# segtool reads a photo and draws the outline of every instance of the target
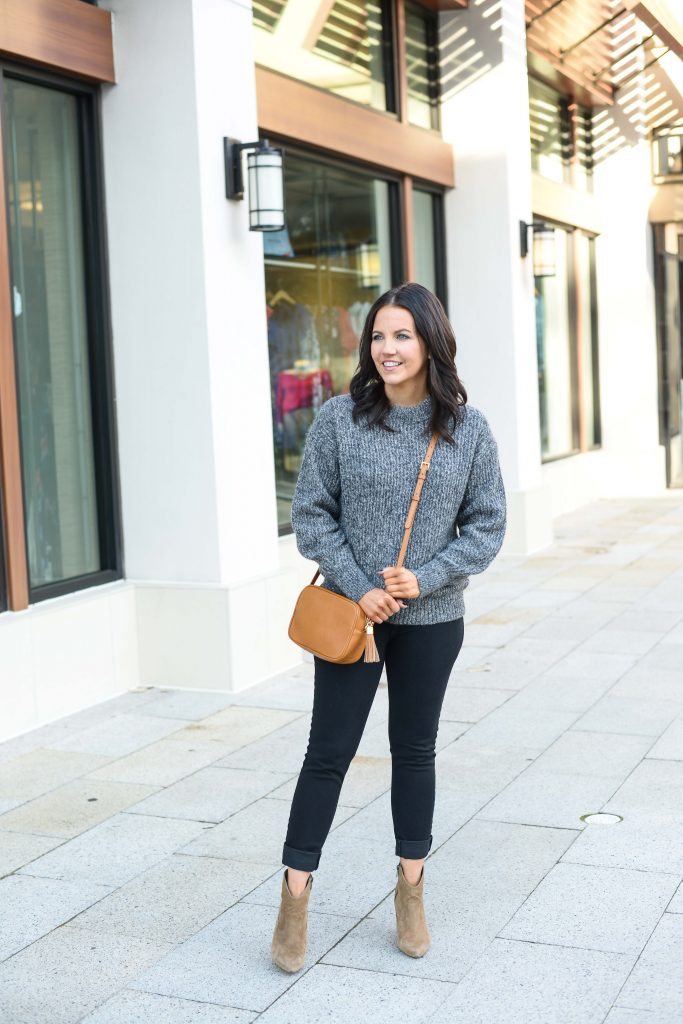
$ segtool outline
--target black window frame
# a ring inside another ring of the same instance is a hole
[[[5,119],[4,82],[8,78],[70,94],[76,98],[78,121],[79,168],[81,183],[81,216],[83,231],[84,288],[94,466],[100,565],[100,570],[45,584],[32,585],[28,568],[28,527],[25,523],[24,539],[30,604],[35,603],[120,580],[124,575],[121,503],[115,411],[114,361],[109,285],[101,120],[101,94],[99,86],[54,73],[0,59],[0,118]],[[22,458],[22,496],[26,493]],[[9,194],[6,195],[7,221],[9,225]],[[15,334],[15,366],[18,366]]]

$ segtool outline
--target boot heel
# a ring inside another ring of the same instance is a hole
[[[308,918],[308,906],[312,884],[312,876],[310,874],[303,892],[297,897],[293,897],[287,885],[287,872],[285,871],[282,879],[281,900],[271,945],[271,955],[273,963],[281,969],[289,973],[294,973],[300,970],[304,963],[307,946]]]
[[[419,882],[415,885],[411,885],[407,882],[400,862],[397,867],[397,883],[394,896],[397,932],[397,945],[405,954],[415,958],[423,956],[430,947],[430,937],[427,924],[424,905],[424,867]]]

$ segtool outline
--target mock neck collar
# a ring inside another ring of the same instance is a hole
[[[423,401],[416,405],[405,406],[392,404],[388,414],[388,420],[394,424],[409,423],[420,423],[428,420],[432,411],[432,400],[429,394]]]

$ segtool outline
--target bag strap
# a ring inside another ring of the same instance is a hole
[[[404,534],[396,565],[400,569],[403,565],[416,513],[420,501],[423,488],[437,442],[440,436],[438,432],[434,432],[432,436],[424,459],[421,464],[415,489],[410,502],[408,513],[404,526]],[[322,571],[318,568],[313,577],[311,585],[315,584]]]
[[[413,525],[423,488],[437,442],[440,436],[438,432],[433,432],[425,457],[421,465],[415,489],[410,502],[408,514],[404,526],[404,534],[399,554],[396,563],[396,568],[401,568],[403,565]]]

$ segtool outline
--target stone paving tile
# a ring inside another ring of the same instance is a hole
[[[305,717],[300,710],[239,706],[233,705],[186,727],[178,732],[177,736],[182,739],[183,733],[192,739],[209,740],[229,745],[235,750],[252,743]]]
[[[61,879],[36,878],[14,874],[0,881],[0,961],[9,957],[42,936],[68,921],[85,908],[111,893],[111,887],[82,881],[72,882]]]
[[[259,769],[271,771],[298,773],[301,768],[305,754],[310,730],[310,715],[305,715],[288,725],[234,752],[228,753],[216,761],[217,765],[232,768]]]
[[[139,751],[106,765],[90,774],[88,778],[99,780],[149,785],[157,788],[166,787],[218,761],[231,749],[231,745],[213,740],[206,740],[190,736],[183,729],[182,734],[178,733],[154,743]]]
[[[532,775],[537,772],[548,771],[580,775],[591,775],[612,776],[616,779],[623,780],[645,755],[651,746],[651,738],[617,734],[578,731],[576,728],[563,734],[539,756],[526,774]]]
[[[261,883],[274,870],[270,865],[174,854],[154,865],[75,918],[74,925],[92,930],[103,930],[164,943],[177,944],[196,932]]]
[[[452,990],[452,986],[442,982],[388,975],[364,970],[348,970],[327,965],[316,965],[292,988],[269,1007],[258,1019],[266,1024],[324,1024],[339,1019],[339,1008],[344,1007],[345,1020],[358,1020],[371,1021],[375,1024],[395,1024],[398,1006],[402,1017],[417,1024],[431,1019],[431,1015]]]
[[[682,882],[667,908],[667,911],[673,913],[679,913],[683,914],[683,884]]]
[[[73,838],[155,791],[155,787],[99,781],[85,778],[69,783],[22,805],[15,810],[0,816],[0,830],[47,835],[55,837]]]
[[[529,894],[571,845],[580,833],[575,830],[524,826],[511,823],[473,819],[466,824],[443,845],[429,856],[425,870],[428,874],[429,883],[444,886],[460,884],[470,893],[473,901],[475,892],[485,897],[487,891],[502,890]]]
[[[527,751],[534,756],[538,755],[563,734],[577,719],[577,712],[543,708],[541,713],[532,707],[503,705],[476,723],[462,736],[457,745],[459,749],[474,748],[499,745]]]
[[[680,1024],[680,1013],[678,1007],[669,1013],[652,1012],[648,1010],[640,1010],[614,1006],[605,1019],[604,1024]]]
[[[599,867],[561,862],[552,869],[500,933],[500,937],[565,946],[574,946],[618,953],[639,953],[678,885],[678,876],[658,873]]]
[[[683,801],[680,796],[683,791],[683,763],[677,761],[657,760],[649,757],[640,763],[602,809],[608,811],[613,811],[625,817],[639,816],[667,817],[672,821],[683,822]]]
[[[551,709],[558,711],[573,712],[575,717],[583,713],[603,697],[613,684],[609,681],[586,677],[579,679],[575,677],[559,678],[550,674],[543,674],[538,676],[515,694],[510,706],[511,710],[525,708],[540,711]]]
[[[117,697],[83,709],[70,715],[0,743],[0,764],[27,752],[42,748],[101,722],[107,721],[116,715],[139,709],[156,695],[152,687],[127,691]]]
[[[277,868],[281,863],[282,849],[286,833],[289,814],[289,802],[268,797],[254,802],[225,821],[206,830],[179,850],[184,854],[198,856],[218,857],[228,860],[249,860],[261,864],[270,864]],[[333,827],[353,812],[352,808],[339,806],[333,822]]]
[[[668,633],[683,619],[683,612],[669,611],[656,612],[652,611],[646,612],[641,609],[624,611],[611,621],[611,628],[622,630],[629,632],[640,631],[652,632],[662,636]]]
[[[189,724],[189,720],[177,720],[160,717],[154,717],[150,714],[129,712],[112,718],[50,744],[51,748],[98,754],[112,758],[122,757],[146,746],[153,742],[166,736]],[[150,707],[147,703],[145,710]]]
[[[23,798],[13,799],[8,799],[0,799],[0,814],[3,814],[17,807],[26,802]]]
[[[1,878],[22,867],[63,843],[62,839],[58,838],[6,832],[1,836],[0,847],[0,878]]]
[[[280,675],[271,680],[232,694],[233,703],[245,706],[289,709],[307,712],[311,711],[313,700],[313,665],[300,667],[309,669],[308,674],[301,676],[295,676],[292,671]]]
[[[616,1005],[663,1014],[677,1013],[679,1022],[683,998],[683,972],[680,967],[683,960],[683,915],[665,913],[654,930],[638,961],[616,1000]]]
[[[128,984],[130,988],[170,996],[219,1004],[256,1011],[263,1010],[302,976],[283,972],[271,962],[270,945],[277,912],[270,907],[241,903],[230,908],[198,933],[170,952],[150,969]],[[345,934],[355,922],[353,918],[310,912],[309,917],[309,940],[305,968],[314,963]]]
[[[660,735],[680,712],[680,703],[669,700],[658,700],[617,696],[607,693],[582,715],[571,728],[584,731],[608,732],[656,737]]]
[[[507,690],[485,689],[461,686],[447,686],[441,713],[441,721],[454,721],[464,723],[475,723],[510,699],[511,693]]]
[[[660,668],[654,671],[650,668],[644,667],[641,662],[627,672],[623,676],[610,690],[610,695],[640,699],[649,699],[657,701],[673,701],[678,703],[679,708],[683,709],[683,679],[681,671]]]
[[[79,777],[106,763],[108,758],[97,755],[45,749],[30,750],[0,765],[0,798],[25,801],[37,797]]]
[[[429,1024],[601,1024],[634,961],[631,955],[499,939],[495,939],[451,995],[429,1019]]]
[[[629,655],[643,655],[652,649],[659,641],[659,635],[646,631],[607,627],[594,633],[583,642],[577,650],[583,652],[615,653]]]
[[[674,821],[664,816],[658,817],[635,812],[614,825],[587,824],[577,840],[564,856],[563,861],[581,864],[657,872],[667,872],[677,876],[683,875],[683,821]]]
[[[535,825],[575,829],[583,828],[584,824],[580,819],[582,815],[600,810],[613,793],[618,783],[613,776],[586,775],[543,771],[537,771],[532,774],[527,770],[491,800],[476,816],[481,818]]]
[[[169,951],[170,947],[99,931],[93,932],[67,924],[48,934],[0,965],[0,1024],[75,1024],[86,1014]]]
[[[189,721],[198,721],[225,708],[234,703],[235,694],[196,690],[157,691],[157,696],[145,703],[143,707],[138,710],[137,714]]]
[[[254,770],[207,767],[129,807],[129,811],[133,813],[210,822],[220,822],[249,804],[279,787],[290,778],[289,774]]]
[[[652,758],[683,761],[683,718],[678,718],[670,724],[657,741],[651,748],[647,755],[648,757]]]
[[[253,1012],[189,1000],[165,997],[150,993],[123,990],[93,1012],[82,1019],[82,1024],[249,1024],[257,1016]]]
[[[114,886],[121,885],[190,841],[207,827],[195,822],[173,820],[129,814],[123,812],[96,826],[88,832],[39,857],[20,871],[34,876],[71,879],[83,879]]]

